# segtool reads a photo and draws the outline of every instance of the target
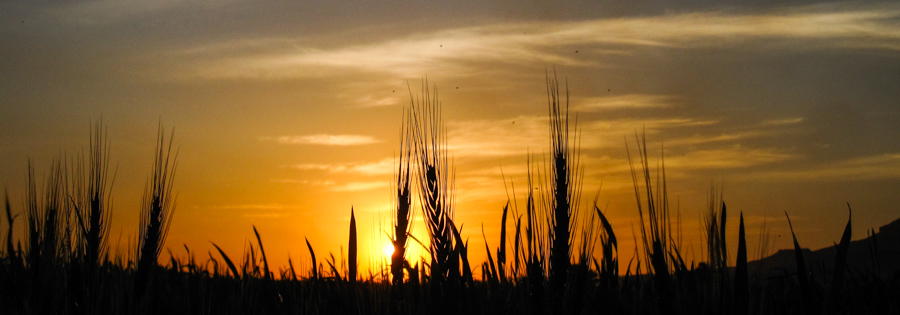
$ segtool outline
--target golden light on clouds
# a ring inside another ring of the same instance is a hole
[[[604,62],[604,55],[629,55],[644,47],[697,48],[715,48],[742,47],[748,49],[826,50],[831,49],[873,49],[900,50],[900,28],[896,20],[900,13],[896,4],[865,5],[853,6],[837,4],[809,6],[751,14],[738,14],[725,11],[567,22],[504,23],[413,34],[409,36],[362,45],[351,45],[329,49],[306,46],[301,39],[280,38],[225,42],[203,48],[188,48],[193,55],[192,64],[203,65],[192,70],[205,77],[323,78],[340,71],[369,75],[376,74],[394,78],[418,77],[425,73],[439,73],[443,76],[460,76],[473,71],[469,67],[487,64],[507,64],[530,63],[563,67],[609,67],[614,65]],[[579,50],[600,58],[579,58],[567,50],[561,52],[560,47],[583,47]],[[369,103],[376,104],[393,100],[377,100]],[[221,57],[221,51],[230,53]]]
[[[310,262],[304,240],[308,237],[318,254],[340,256],[351,206],[356,210],[364,267],[376,270],[387,254],[387,238],[404,106],[422,89],[424,79],[438,86],[456,179],[457,220],[466,225],[462,237],[470,241],[472,262],[484,261],[482,226],[491,247],[499,243],[500,212],[508,197],[523,205],[530,157],[534,169],[542,168],[549,145],[545,76],[555,74],[567,84],[569,107],[577,129],[584,168],[583,205],[588,205],[602,184],[599,200],[610,203],[608,215],[622,242],[623,262],[633,246],[627,231],[637,219],[625,143],[633,147],[636,133],[646,132],[652,166],[665,163],[670,192],[681,208],[685,231],[691,232],[705,206],[710,183],[724,183],[729,206],[755,220],[789,211],[798,224],[824,235],[809,246],[830,246],[833,227],[842,225],[844,202],[859,204],[861,230],[894,219],[900,186],[899,97],[900,6],[897,2],[683,8],[622,14],[558,2],[559,10],[524,13],[465,11],[441,3],[397,17],[397,7],[368,3],[358,10],[336,10],[330,2],[311,7],[304,1],[267,4],[152,1],[130,5],[108,0],[53,5],[0,3],[0,38],[4,43],[0,65],[0,111],[0,181],[9,188],[13,206],[22,202],[28,157],[35,159],[39,174],[61,150],[71,155],[85,145],[87,122],[100,117],[109,125],[112,164],[119,165],[114,192],[116,203],[112,234],[123,235],[122,249],[138,224],[136,211],[149,166],[158,121],[177,127],[174,142],[181,148],[175,188],[179,195],[168,247],[185,245],[202,254],[212,241],[237,258],[257,226],[273,265],[284,265],[289,255],[299,265]],[[411,262],[427,254],[422,245],[409,241]],[[428,246],[421,218],[416,215],[413,234]],[[694,239],[696,256],[702,253],[699,235]],[[519,8],[520,3],[500,3],[503,8]],[[774,225],[774,232],[786,232],[786,226]]]
[[[277,138],[277,142],[285,144],[301,144],[320,145],[343,146],[364,145],[378,143],[379,141],[370,136],[354,135],[338,135],[316,134],[318,135],[298,136],[282,136]]]

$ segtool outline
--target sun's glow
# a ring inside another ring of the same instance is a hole
[[[383,248],[383,252],[385,256],[390,257],[392,256],[394,252],[394,248],[393,244],[385,244]]]

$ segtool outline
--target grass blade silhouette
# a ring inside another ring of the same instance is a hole
[[[456,227],[454,223],[451,220],[450,224],[451,230],[456,243],[457,253],[462,263],[462,277],[463,281],[469,284],[473,284],[473,277],[467,253],[468,248],[467,241],[463,242],[460,232]]]
[[[739,228],[738,247],[735,269],[734,289],[735,307],[734,314],[744,315],[749,313],[749,282],[747,254],[745,231],[743,215],[741,211]]]
[[[599,208],[595,202],[594,207],[604,229],[601,246],[603,255],[602,262],[597,271],[600,273],[601,289],[606,290],[610,293],[615,292],[617,287],[619,277],[617,255],[617,239],[613,230],[608,220]]]
[[[218,251],[225,262],[234,278],[240,280],[241,276],[238,271],[235,265],[231,259],[225,253],[219,246],[212,242],[211,243],[217,250]]]
[[[813,299],[810,285],[809,276],[805,263],[803,254],[793,229],[792,224],[788,215],[787,212],[785,212],[789,225],[792,236],[794,248],[797,273],[803,305],[804,314],[819,314],[815,310],[816,308]]]
[[[13,216],[11,213],[11,208],[9,200],[9,194],[7,189],[5,192],[5,204],[6,216],[8,227],[6,242],[6,257],[14,260],[17,254],[13,245],[13,229],[15,218],[19,215]]]
[[[608,236],[610,244],[615,248],[617,248],[617,239],[613,230],[608,220],[599,208],[595,205],[594,207],[597,214],[600,219],[605,232]]]
[[[499,278],[497,270],[494,260],[492,256],[491,251],[486,239],[484,232],[483,225],[482,227],[482,233],[485,245],[486,253],[488,258],[488,262],[484,265],[483,264],[483,269],[484,273],[487,277],[486,280],[488,280],[491,285],[495,287],[499,282]],[[487,267],[487,270],[484,270],[485,267]]]
[[[837,247],[833,273],[831,291],[831,300],[836,301],[844,284],[843,284],[845,275],[847,268],[847,257],[851,240],[852,228],[851,229],[852,210],[848,202],[848,221],[842,235],[840,243]]]
[[[312,271],[314,281],[319,279],[319,275],[317,267],[317,262],[315,254],[311,245],[307,238],[305,238],[305,241],[309,251],[311,257],[312,265]]]
[[[291,257],[289,255],[288,260],[288,262],[290,270],[291,278],[292,281],[297,281],[297,277],[295,271],[295,269],[293,265]]]
[[[340,273],[336,267],[336,262],[333,253],[330,253],[330,260],[326,259],[326,262],[329,266],[331,270],[334,277],[335,278],[339,281],[343,281],[343,279],[340,274]]]
[[[348,251],[348,268],[349,270],[348,279],[351,284],[355,284],[357,279],[357,236],[356,223],[354,211],[351,206],[351,212],[349,232]]]
[[[260,250],[262,256],[264,269],[264,274],[263,278],[269,280],[267,279],[271,279],[271,277],[267,260],[266,254],[264,250],[263,245],[261,241],[261,238],[255,226],[255,224],[253,227],[254,233],[257,239]]]
[[[721,204],[720,222],[718,231],[719,233],[719,239],[718,248],[720,252],[719,257],[721,258],[723,270],[727,268],[728,264],[728,254],[726,238],[726,226],[727,208],[724,199]]]
[[[497,271],[499,278],[500,282],[506,283],[506,274],[505,270],[506,258],[506,227],[507,217],[509,206],[509,200],[504,207],[501,220],[500,244],[497,255]]]

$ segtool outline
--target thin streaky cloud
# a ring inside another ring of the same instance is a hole
[[[295,136],[280,136],[275,139],[280,143],[286,144],[309,145],[343,146],[365,145],[378,143],[382,142],[373,137],[361,135],[340,135],[318,134],[317,135]]]
[[[210,208],[214,209],[229,210],[280,210],[292,208],[297,206],[292,206],[288,205],[273,203],[267,204],[247,204],[227,205],[211,206]]]
[[[732,145],[734,146],[716,149],[689,151],[680,156],[666,157],[665,161],[667,169],[691,170],[714,169],[734,169],[750,167],[787,161],[799,158],[797,155],[785,152],[776,148],[753,148],[740,145]]]
[[[389,182],[385,181],[379,181],[375,182],[352,182],[335,186],[330,188],[331,191],[341,192],[352,191],[364,191],[387,187],[389,186]]]
[[[712,136],[706,135],[693,135],[693,136],[670,140],[664,143],[665,147],[685,146],[689,146],[713,143],[731,142],[761,137],[775,134],[775,131],[771,130],[749,130],[751,131],[746,131],[727,133]]]
[[[307,180],[285,179],[274,179],[269,182],[277,183],[290,184],[307,185],[328,186],[332,186],[336,184],[335,182],[328,180],[324,181],[318,180]]]
[[[338,183],[334,181],[326,180],[324,181],[312,180],[275,179],[277,180],[270,180],[270,182],[278,183],[302,185],[320,186],[325,188],[327,191],[336,192],[361,191],[366,191],[389,186],[389,181],[354,182],[342,183]]]
[[[524,154],[530,149],[535,149],[534,146],[545,147],[544,143],[549,143],[545,133],[547,122],[546,118],[542,117],[529,116],[498,120],[474,120],[449,122],[447,126],[448,134],[448,152],[455,157],[495,157]]]
[[[577,58],[561,47],[581,47],[587,54],[628,54],[640,47],[715,48],[732,47],[797,51],[833,49],[900,51],[900,3],[863,6],[847,4],[808,6],[748,14],[711,12],[632,18],[604,19],[575,22],[528,22],[499,24],[443,30],[364,45],[353,45],[327,49],[300,45],[289,45],[284,49],[274,41],[269,50],[258,48],[264,41],[254,37],[252,49],[234,51],[227,56],[196,62],[196,70],[201,76],[218,77],[263,76],[273,78],[332,76],[336,69],[385,74],[395,77],[415,77],[427,72],[460,75],[471,72],[466,69],[487,63],[500,64],[550,64],[569,67],[602,66],[598,58]],[[239,41],[232,40],[233,45],[240,47]],[[198,48],[186,48],[194,52]]]
[[[762,125],[767,126],[778,126],[798,124],[803,122],[805,118],[801,117],[797,117],[795,118],[791,118],[779,119],[769,120],[763,121]]]
[[[591,111],[609,109],[636,109],[659,108],[667,108],[672,107],[677,100],[677,96],[663,95],[626,94],[626,95],[605,96],[581,98],[574,101],[575,105],[573,109],[580,111]]]
[[[301,170],[309,170],[326,171],[332,173],[352,173],[366,175],[375,175],[392,174],[395,167],[395,162],[393,158],[384,158],[384,159],[374,162],[345,163],[325,164],[313,164],[315,163],[290,165],[286,167]]]
[[[81,1],[68,3],[49,10],[53,17],[66,24],[78,26],[83,25],[106,25],[118,23],[141,17],[151,16],[167,10],[185,10],[192,6],[197,5],[200,1],[192,3],[178,1],[158,0],[131,2],[126,2],[111,0],[96,0],[94,1]],[[203,1],[202,5],[222,5],[229,1]]]
[[[361,97],[360,97],[355,100],[357,104],[361,107],[376,107],[391,106],[404,103],[401,101],[405,98],[398,94],[385,97],[381,97],[371,94],[367,94]]]
[[[346,168],[340,165],[324,164],[316,164],[310,163],[306,164],[299,164],[287,166],[299,170],[315,170],[328,171],[337,172],[342,171]]]
[[[546,132],[548,117],[525,116],[506,119],[455,121],[447,124],[448,136],[448,152],[455,157],[498,157],[524,155],[530,153],[539,153],[550,145]],[[623,136],[632,141],[635,133],[643,129],[649,134],[669,129],[703,127],[717,124],[719,120],[705,119],[679,118],[651,119],[621,119],[581,122],[572,128],[577,128],[581,138],[579,144],[581,149],[621,148]]]
[[[877,155],[865,156],[808,167],[804,167],[788,170],[779,170],[754,173],[745,175],[743,178],[757,180],[820,181],[841,181],[856,180],[860,181],[869,180],[900,179],[900,153],[887,153]]]

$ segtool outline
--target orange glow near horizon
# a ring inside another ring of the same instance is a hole
[[[383,252],[385,256],[389,258],[392,257],[392,256],[395,251],[393,244],[385,244],[383,248]]]
[[[380,275],[388,264],[403,111],[425,89],[437,88],[455,188],[452,198],[455,218],[474,273],[500,245],[503,206],[511,202],[506,228],[507,264],[511,266],[517,222],[524,233],[529,171],[533,172],[535,193],[544,185],[549,138],[546,78],[556,74],[567,94],[573,134],[577,132],[583,183],[576,231],[584,230],[597,201],[617,235],[620,269],[641,249],[638,212],[629,164],[638,132],[646,131],[652,176],[663,162],[673,224],[687,264],[705,259],[702,222],[711,186],[723,187],[728,210],[727,238],[736,241],[738,212],[744,213],[750,259],[757,247],[775,250],[793,246],[784,213],[789,212],[800,244],[817,250],[841,238],[849,201],[853,208],[853,240],[896,219],[900,193],[900,114],[897,76],[900,71],[900,3],[852,3],[724,9],[720,7],[630,6],[621,10],[666,9],[619,16],[592,15],[619,10],[573,8],[574,3],[548,3],[558,9],[538,11],[515,2],[495,4],[517,9],[498,17],[499,10],[437,3],[411,7],[402,18],[389,6],[346,11],[334,3],[276,2],[270,6],[230,5],[167,1],[137,7],[92,1],[45,6],[40,3],[0,3],[0,41],[5,42],[0,61],[0,184],[8,189],[13,215],[24,213],[29,161],[33,161],[40,191],[54,156],[67,161],[88,146],[88,122],[102,118],[110,143],[113,213],[108,239],[111,255],[127,261],[134,253],[142,194],[149,174],[157,131],[161,123],[179,151],[173,192],[178,196],[166,246],[176,258],[186,257],[186,246],[197,261],[221,258],[212,242],[237,262],[256,241],[252,227],[257,228],[272,270],[293,265],[298,274],[308,275],[312,262],[307,239],[319,263],[347,256],[350,207],[356,210],[360,270]],[[429,240],[419,207],[414,206],[406,257],[411,265],[427,261]],[[24,241],[25,220],[14,220],[14,239]],[[773,244],[759,245],[764,221]],[[168,250],[163,250],[158,262],[168,264]]]

